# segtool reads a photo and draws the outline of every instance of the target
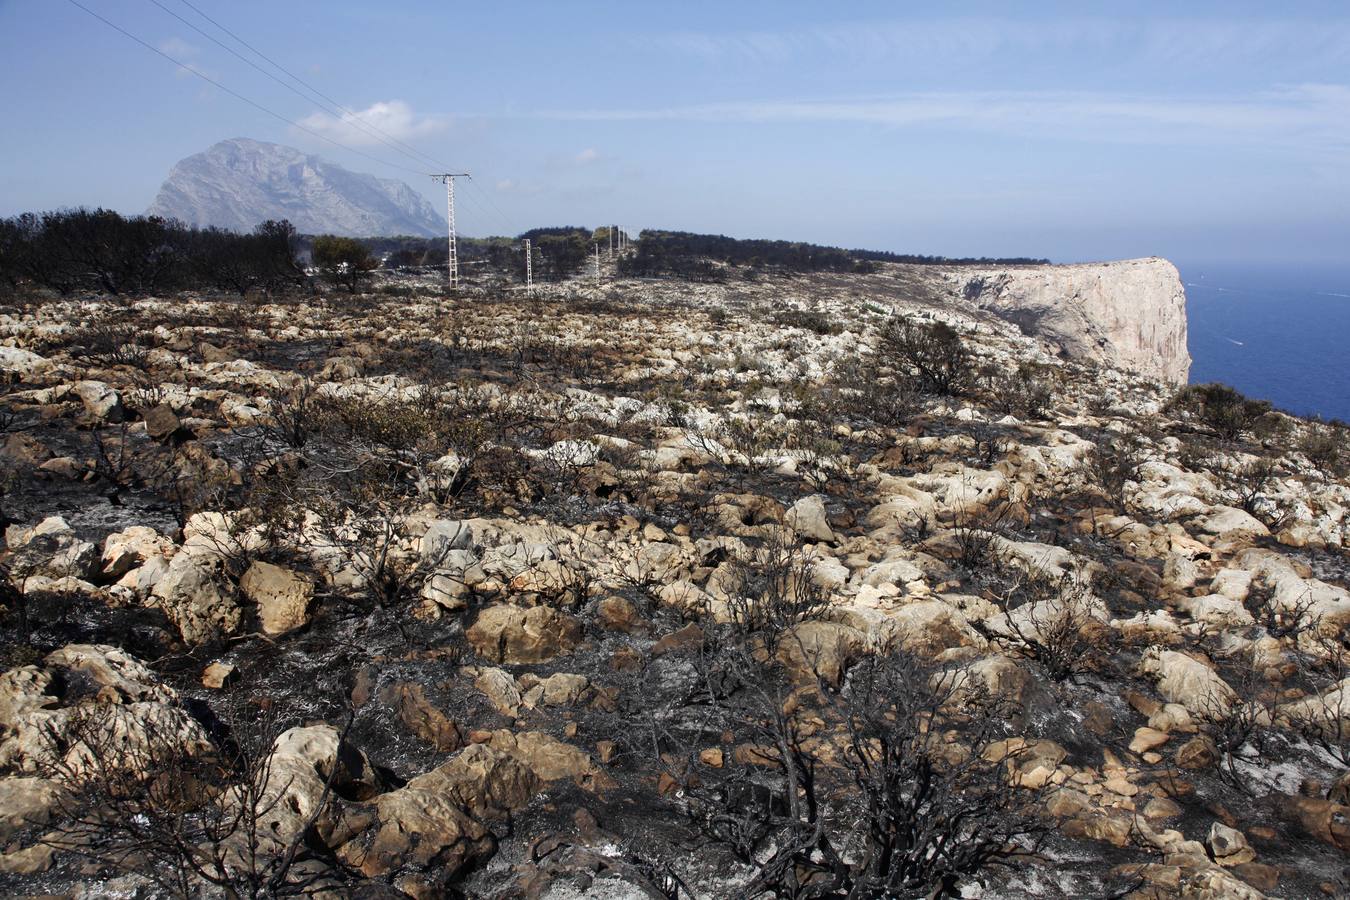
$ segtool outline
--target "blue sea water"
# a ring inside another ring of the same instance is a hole
[[[1350,265],[1262,265],[1178,263],[1187,296],[1189,347],[1193,360],[1190,376],[1191,383],[1222,381],[1252,397],[1269,400],[1277,407],[1293,413],[1350,420]]]

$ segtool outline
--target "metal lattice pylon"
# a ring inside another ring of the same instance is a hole
[[[452,289],[459,287],[459,273],[457,253],[457,243],[454,207],[454,180],[458,177],[469,177],[468,173],[443,173],[432,177],[446,184],[447,196],[448,252],[447,270],[448,286]]]

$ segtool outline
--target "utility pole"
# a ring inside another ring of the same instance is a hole
[[[525,239],[524,242],[526,287],[528,293],[532,291],[532,248],[530,239]]]
[[[459,276],[457,252],[456,228],[454,210],[454,179],[458,177],[471,177],[466,173],[443,173],[430,176],[435,180],[445,183],[447,190],[448,250],[447,272],[448,278],[448,286],[452,289],[456,289],[459,285]]]
[[[616,226],[612,225],[608,227],[608,237],[609,241],[608,256],[612,259],[614,255],[614,235]]]
[[[600,278],[600,259],[598,242],[594,242],[594,279],[598,282]]]

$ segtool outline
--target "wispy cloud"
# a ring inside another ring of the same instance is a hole
[[[1297,59],[1350,60],[1350,19],[1310,23],[1293,19],[1249,20],[1183,18],[1127,19],[1089,17],[1034,21],[989,17],[948,17],[932,19],[843,23],[794,29],[732,32],[687,32],[635,36],[632,41],[645,49],[668,50],[709,59],[743,60],[764,63],[784,63],[809,55],[831,55],[851,60],[914,59],[966,62],[1018,52],[1111,52],[1144,61],[1183,59],[1192,64],[1213,60],[1269,59],[1272,55],[1293,54]]]
[[[587,121],[649,121],[653,120],[766,123],[858,123],[892,127],[941,127],[987,131],[1044,138],[1125,143],[1215,143],[1238,139],[1323,151],[1350,151],[1350,86],[1337,84],[1306,84],[1278,88],[1239,97],[1189,97],[1091,92],[927,92],[862,98],[731,102],[646,109],[581,110],[540,113],[543,117]]]
[[[191,78],[198,74],[213,78],[219,77],[215,71],[204,68],[198,62],[201,52],[201,48],[177,36],[172,36],[158,43],[158,50],[181,64],[174,71],[176,78]]]
[[[323,112],[316,112],[300,120],[300,125],[331,139],[354,145],[370,146],[391,138],[404,141],[443,131],[450,124],[441,116],[418,116],[406,102],[399,100],[377,102],[363,110],[356,110],[339,118]]]
[[[593,148],[586,148],[575,155],[574,162],[579,165],[585,165],[595,162],[600,159],[600,154]]]

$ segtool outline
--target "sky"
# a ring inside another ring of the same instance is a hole
[[[344,0],[79,0],[160,52],[142,46],[67,0],[0,0],[0,215],[81,204],[142,213],[175,162],[225,138],[246,137],[295,146],[356,170],[404,180],[440,207],[444,192],[426,173],[444,167],[474,176],[457,194],[457,225],[469,235],[516,233],[540,225],[614,223],[952,256],[1030,256],[1072,261],[1158,255],[1180,260],[1350,264],[1350,6],[1342,2],[931,3],[705,2],[348,2]],[[291,92],[244,61],[287,79],[201,16],[199,10],[335,102]],[[368,124],[398,142],[393,148],[372,138]]]

